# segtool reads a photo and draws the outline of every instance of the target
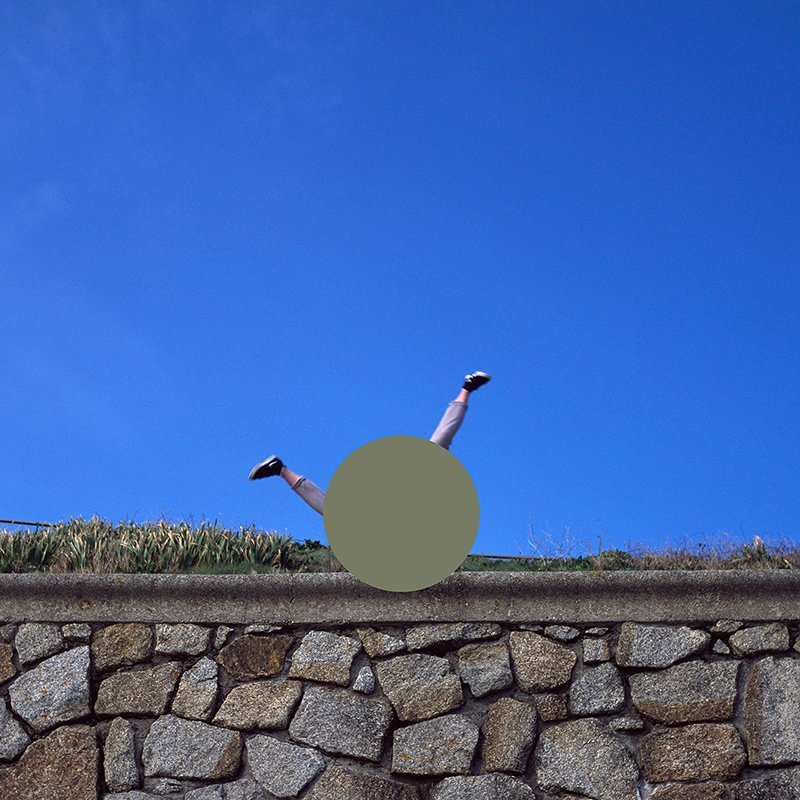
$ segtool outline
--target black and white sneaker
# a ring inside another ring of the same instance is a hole
[[[462,388],[466,389],[468,392],[472,392],[492,379],[491,376],[484,372],[480,371],[475,371],[477,372],[465,376],[465,381]]]
[[[264,461],[254,466],[249,475],[249,479],[254,480],[279,475],[284,466],[283,462],[276,456],[273,455]]]

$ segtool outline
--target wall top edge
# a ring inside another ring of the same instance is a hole
[[[800,570],[592,571],[577,573],[528,573],[460,572],[427,589],[410,592],[389,592],[367,585],[349,573],[242,575],[174,575],[164,574],[36,573],[0,574],[0,623],[34,621],[158,622],[320,624],[484,621],[507,622],[705,622],[719,619],[756,620],[800,619]]]

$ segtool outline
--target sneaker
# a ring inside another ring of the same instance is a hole
[[[465,381],[462,388],[466,389],[468,392],[472,392],[492,379],[491,376],[484,372],[476,371],[475,373],[466,375],[465,377]]]
[[[273,455],[264,461],[254,466],[249,475],[249,479],[254,480],[279,475],[284,466],[283,462],[276,456]]]

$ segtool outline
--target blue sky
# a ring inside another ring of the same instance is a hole
[[[4,316],[0,355],[0,516],[50,521],[96,514],[111,520],[207,520],[256,526],[326,542],[323,521],[279,480],[246,481],[251,466],[273,452],[324,487],[347,454],[374,438],[397,434],[428,436],[468,370],[487,370],[495,380],[476,394],[452,450],[472,474],[481,502],[481,526],[472,552],[533,554],[553,542],[572,548],[695,543],[719,536],[800,540],[800,293],[799,248],[800,8],[796,2],[384,3],[150,2],[9,2],[0,6],[0,284]]]

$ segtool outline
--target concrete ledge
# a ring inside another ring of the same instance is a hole
[[[744,621],[800,619],[800,571],[792,570],[709,571],[595,572],[581,573],[455,573],[430,589],[414,592],[386,592],[364,584],[349,573],[214,576],[194,575],[60,573],[0,574],[0,622],[157,622],[319,624],[484,621],[590,623],[631,621],[650,622],[705,622],[727,617]]]

